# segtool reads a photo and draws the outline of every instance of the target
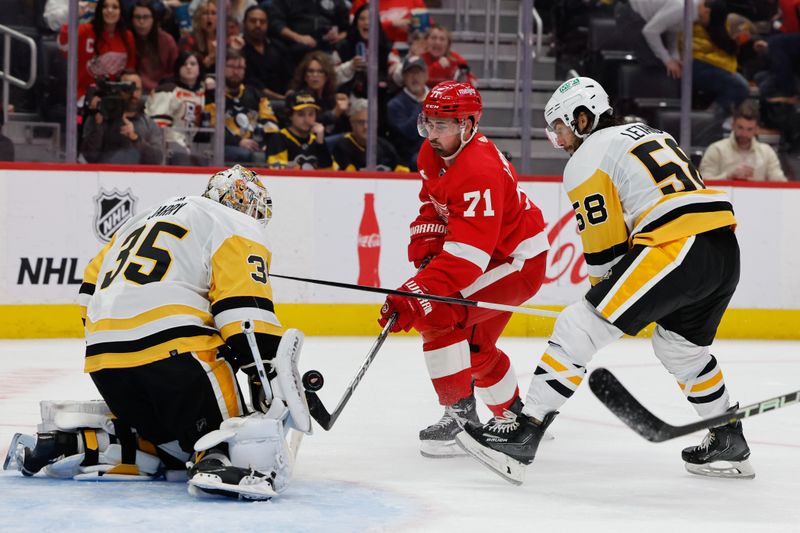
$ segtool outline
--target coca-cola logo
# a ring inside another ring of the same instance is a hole
[[[548,254],[548,264],[544,280],[544,284],[553,283],[565,277],[573,284],[580,284],[588,277],[577,225],[572,211],[568,211],[563,217],[550,227],[548,234],[548,239],[552,246]]]
[[[381,238],[379,233],[375,233],[367,235],[358,235],[358,247],[365,248],[377,248],[381,246]]]

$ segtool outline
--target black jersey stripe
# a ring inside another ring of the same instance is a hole
[[[718,390],[708,395],[700,397],[696,397],[690,396],[687,398],[690,403],[699,404],[709,403],[715,401],[723,395],[725,391],[725,385],[723,384]]]
[[[211,307],[211,311],[214,316],[227,310],[239,308],[253,308],[253,307],[275,313],[273,302],[266,298],[247,296],[239,296],[237,297],[231,297],[222,299],[214,303]]]
[[[80,285],[79,292],[79,294],[84,294],[93,295],[95,291],[96,285],[92,283],[84,282]]]
[[[687,214],[708,213],[729,211],[733,214],[733,208],[731,203],[726,201],[712,201],[714,202],[692,203],[677,207],[644,226],[637,234],[646,233],[654,230]]]
[[[629,245],[627,239],[610,247],[598,252],[588,253],[584,253],[585,260],[588,265],[597,266],[601,266],[612,261],[618,257],[623,255],[629,251]]]
[[[87,345],[86,352],[86,357],[107,353],[135,353],[169,341],[181,338],[201,336],[212,336],[219,333],[216,329],[201,326],[191,325],[187,325],[166,329],[144,337],[143,338],[127,341],[122,341],[106,342]]]

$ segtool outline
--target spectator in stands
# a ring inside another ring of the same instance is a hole
[[[769,66],[769,79],[759,85],[763,96],[774,102],[795,104],[799,103],[796,76],[800,75],[800,0],[781,0],[781,23],[780,32],[765,39],[754,41],[754,47],[758,52],[766,54]]]
[[[161,129],[148,117],[142,112],[142,79],[134,69],[124,70],[119,81],[131,83],[134,90],[124,91],[122,100],[115,100],[112,105],[104,105],[102,101],[110,96],[93,96],[88,106],[90,111],[84,124],[81,152],[88,163],[137,164],[161,164],[163,160]]]
[[[396,47],[392,48],[389,55],[388,64],[390,79],[397,87],[403,87],[403,77],[402,72],[405,64],[404,61],[407,57],[418,56],[422,56],[427,50],[427,43],[425,33],[416,31],[409,34],[408,48],[407,52]]]
[[[201,59],[203,65],[207,72],[212,72],[215,64],[217,12],[216,0],[203,0],[197,8],[192,17],[192,31],[182,37],[179,45],[180,51],[193,51],[197,53]]]
[[[325,128],[327,134],[343,132],[348,131],[347,110],[349,106],[349,100],[346,94],[336,92],[336,74],[331,57],[323,51],[315,51],[306,55],[295,71],[290,87],[291,91],[307,90],[315,97],[317,105],[322,108],[317,119]]]
[[[163,128],[167,151],[167,162],[171,165],[203,165],[208,162],[204,158],[192,153],[189,145],[192,139],[191,130],[200,126],[201,115],[205,102],[205,92],[204,75],[200,59],[195,52],[181,52],[175,64],[174,77],[159,85],[146,102],[145,113],[153,119],[157,125]]]
[[[339,170],[352,171],[358,171],[366,167],[366,152],[368,125],[368,100],[357,98],[352,101],[348,113],[352,131],[339,138],[335,144],[332,151],[333,159]],[[377,136],[377,144],[376,171],[388,171],[409,172],[409,167],[401,163],[397,153],[391,143],[382,137]]]
[[[137,0],[132,11],[131,20],[136,48],[137,70],[142,78],[143,90],[148,95],[163,80],[173,74],[175,64],[178,54],[178,47],[172,36],[160,29],[156,11],[152,0]]]
[[[267,164],[272,167],[281,168],[289,168],[307,170],[332,168],[333,162],[324,140],[325,132],[324,126],[317,121],[317,115],[321,109],[312,93],[303,90],[296,92],[290,92],[286,99],[286,106],[289,116],[289,126],[277,132],[272,132],[266,135],[266,144]]]
[[[355,13],[353,21],[348,29],[346,38],[338,44],[337,50],[333,55],[333,59],[336,66],[337,82],[339,92],[362,98],[367,97],[367,55],[369,31],[369,4],[364,4]],[[378,44],[378,71],[379,87],[385,90],[387,86],[388,70],[388,58],[391,47],[388,38],[380,28]]]
[[[307,53],[313,50],[322,50],[328,52],[332,52],[337,44],[346,37],[346,29],[349,24],[349,14],[348,7],[344,0],[273,0],[269,8],[270,18],[270,28],[272,35],[283,40],[289,49],[294,64],[299,63]]]
[[[669,77],[677,79],[681,77],[682,69],[679,51],[678,35],[682,30],[684,15],[684,0],[631,0],[627,2],[618,2],[615,6],[615,17],[619,33],[630,37],[630,42],[640,65],[647,66],[663,64]],[[697,18],[697,11],[695,10],[693,20]]]
[[[247,9],[258,4],[255,0],[228,0],[227,9],[227,17],[235,19],[240,24],[242,24]],[[189,6],[189,12],[192,16],[196,10],[202,5],[203,0],[192,0]]]
[[[744,77],[737,72],[737,56],[739,44],[729,33],[726,23],[728,13],[723,0],[701,0],[698,4],[698,18],[693,27],[693,60],[692,65],[693,89],[701,91],[711,96],[714,101],[714,112],[721,118],[726,117],[749,96],[749,86]]]
[[[422,110],[422,104],[428,92],[426,84],[428,79],[427,66],[420,57],[408,56],[405,61],[402,69],[403,89],[388,102],[388,126],[402,163],[413,170],[417,169],[417,156],[424,139],[419,134],[417,123],[418,118]]]
[[[409,39],[409,34],[415,31],[426,32],[430,20],[427,7],[424,0],[381,0],[379,4],[380,10],[380,19],[382,28],[391,43],[401,50],[407,48]],[[368,4],[368,0],[354,0],[351,11],[354,16],[361,7]]]
[[[476,79],[471,72],[468,64],[465,59],[451,48],[452,41],[450,31],[445,27],[438,25],[432,25],[426,33],[426,52],[421,55],[428,67],[429,86],[434,86],[442,81],[453,80],[467,83],[476,86]]]
[[[47,0],[44,7],[43,18],[48,28],[54,32],[59,32],[62,26],[68,22],[68,16],[69,4],[68,0]],[[97,2],[96,0],[80,0],[78,4],[79,14],[78,24],[89,23],[93,18]]]
[[[121,13],[119,0],[99,0],[92,21],[78,26],[78,71],[77,94],[79,104],[81,104],[88,88],[95,81],[102,78],[116,79],[124,69],[135,69],[136,57],[134,40]],[[64,25],[59,35],[59,45],[65,54],[67,50],[67,26]]]
[[[245,44],[241,51],[246,60],[247,70],[245,76],[245,84],[252,86],[262,91],[269,99],[284,99],[292,74],[283,43],[268,38],[268,13],[262,6],[250,6],[244,16],[244,38]]]
[[[225,78],[225,158],[227,162],[259,163],[263,162],[263,148],[266,134],[278,129],[277,121],[268,98],[255,88],[243,83],[246,69],[246,60],[240,51],[229,47],[226,51]],[[206,100],[206,111],[211,114],[213,127],[216,116],[214,98],[214,91],[207,91]]]
[[[755,105],[748,101],[741,105],[734,114],[733,130],[729,138],[718,141],[708,147],[700,163],[700,171],[704,179],[725,179],[755,181],[788,181],[782,170],[777,155],[771,146],[757,140],[759,114]]]

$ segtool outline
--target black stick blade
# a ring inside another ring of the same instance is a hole
[[[310,414],[314,419],[324,430],[329,431],[332,424],[331,416],[316,393],[309,390],[305,390],[305,394]]]
[[[601,367],[592,372],[589,378],[589,387],[598,399],[625,424],[647,440],[651,442],[662,442],[673,437],[674,428],[654,415],[637,400],[630,393],[609,370]]]

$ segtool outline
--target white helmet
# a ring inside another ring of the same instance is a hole
[[[587,77],[578,77],[567,80],[555,91],[547,103],[544,114],[548,127],[552,130],[555,121],[560,118],[579,138],[586,138],[590,133],[583,134],[578,132],[575,117],[575,111],[579,108],[584,107],[594,115],[594,122],[591,126],[590,132],[597,126],[600,116],[607,111],[612,109],[608,95],[601,85],[596,81]]]
[[[252,217],[265,225],[270,221],[272,214],[272,201],[268,191],[257,174],[251,170],[237,164],[230,168],[219,172],[210,177],[207,188],[203,196]]]

